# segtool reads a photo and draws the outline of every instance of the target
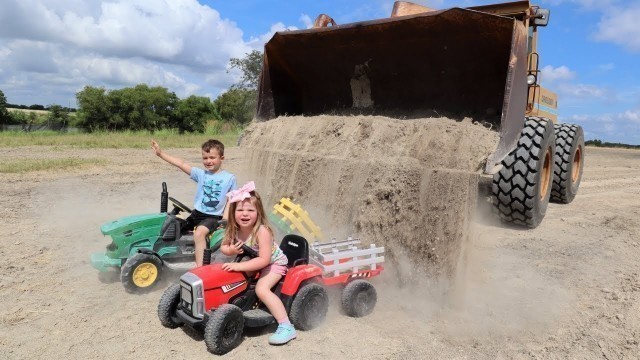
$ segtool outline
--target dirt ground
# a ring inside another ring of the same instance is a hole
[[[269,330],[247,334],[240,346],[224,357],[237,359],[264,358],[354,359],[358,358],[391,359],[433,358],[446,359],[640,359],[640,164],[640,151],[587,148],[583,181],[576,199],[569,205],[550,204],[543,224],[533,231],[507,228],[486,212],[478,213],[470,227],[470,239],[464,248],[456,276],[453,280],[423,279],[400,285],[395,274],[407,270],[388,267],[383,277],[374,280],[380,298],[372,315],[355,320],[339,313],[334,298],[325,324],[309,332],[299,332],[298,338],[283,348],[266,345]],[[200,335],[180,329],[163,329],[156,315],[157,303],[165,287],[179,277],[170,275],[157,290],[141,295],[127,294],[120,283],[102,283],[89,263],[90,253],[102,251],[109,241],[100,235],[99,225],[125,215],[158,212],[162,180],[167,182],[170,195],[189,205],[196,185],[185,175],[156,158],[150,150],[84,150],[55,147],[0,148],[0,161],[28,158],[83,158],[107,161],[103,164],[69,171],[38,172],[24,175],[0,174],[0,218],[0,298],[4,301],[0,313],[0,359],[89,358],[187,359],[210,356]],[[238,147],[229,147],[225,167],[233,172],[243,168],[248,161]],[[199,149],[195,148],[170,151],[194,164],[199,164]]]

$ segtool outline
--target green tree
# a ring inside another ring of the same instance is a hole
[[[231,58],[229,67],[240,70],[242,74],[240,81],[232,86],[228,91],[220,95],[214,102],[215,111],[223,120],[232,121],[243,124],[252,120],[255,114],[257,102],[257,90],[263,63],[263,54],[259,51],[255,50],[246,54],[244,58]]]
[[[101,130],[110,130],[110,114],[106,94],[106,89],[94,87],[86,86],[76,94],[76,98],[78,105],[78,109],[77,116],[79,120],[79,126],[80,126],[91,132]]]
[[[204,132],[205,128],[206,118],[214,113],[214,106],[207,97],[200,97],[193,95],[185,99],[179,101],[174,113],[172,125],[178,129],[180,133],[189,132]]]
[[[179,100],[175,94],[162,87],[149,87],[143,83],[132,88],[125,88],[108,92],[103,88],[86,87],[80,92],[76,96],[79,107],[77,116],[81,119],[79,124],[90,131],[101,130],[110,130],[114,131],[127,130],[147,130],[154,131],[172,126],[170,122]]]
[[[216,111],[223,120],[234,121],[243,124],[252,120],[255,114],[256,104],[256,91],[251,90],[232,88],[218,97],[214,102],[214,106]]]
[[[0,90],[0,130],[2,130],[2,126],[11,122],[11,116],[8,111],[6,107],[7,105],[7,101],[5,96],[2,90]]]
[[[242,76],[240,82],[232,86],[232,88],[250,89],[255,90],[258,88],[260,76],[263,64],[263,56],[262,52],[255,50],[246,54],[244,58],[231,58],[230,61],[229,67],[233,69],[237,69],[242,72]]]
[[[47,121],[50,128],[54,130],[62,130],[66,128],[68,124],[69,117],[68,110],[63,107],[59,105],[49,105],[49,112],[47,117]]]

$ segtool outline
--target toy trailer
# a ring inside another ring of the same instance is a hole
[[[330,242],[322,243],[314,242],[311,247],[309,257],[310,263],[319,266],[323,271],[323,277],[327,285],[331,285],[335,283],[346,282],[345,280],[361,277],[362,278],[369,278],[378,275],[384,268],[378,264],[384,263],[384,247],[376,247],[374,243],[367,248],[359,248],[356,246],[362,242],[358,239],[355,239],[350,236],[345,240],[337,242],[335,238]]]
[[[346,315],[353,317],[360,317],[365,316],[372,312],[377,300],[377,294],[375,289],[368,279],[379,275],[384,268],[380,265],[384,262],[384,247],[376,247],[373,243],[367,248],[357,248],[361,241],[350,236],[345,240],[337,242],[335,238],[329,242],[323,243],[315,242],[311,245],[309,253],[309,263],[322,269],[322,275],[319,279],[326,286],[345,285],[341,297],[342,308]]]

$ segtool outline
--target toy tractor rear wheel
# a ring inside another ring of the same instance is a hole
[[[341,301],[343,310],[348,316],[355,317],[362,317],[370,314],[373,310],[377,302],[377,293],[372,284],[365,280],[358,279],[351,282],[345,287],[342,293]]]
[[[156,255],[141,253],[137,253],[128,259],[122,267],[121,270],[121,281],[126,290],[130,292],[141,292],[151,290],[158,282],[160,278],[162,266],[161,260]]]
[[[296,329],[305,330],[310,330],[316,327],[324,321],[329,305],[327,292],[321,285],[313,283],[308,283],[299,290],[293,301],[290,312],[290,319]]]
[[[161,298],[158,307],[158,316],[163,326],[173,329],[183,325],[183,323],[176,315],[177,308],[180,301],[180,294],[181,288],[179,284],[174,284],[166,289]]]
[[[212,353],[218,355],[222,355],[230,351],[239,345],[241,341],[244,327],[244,319],[242,311],[239,307],[231,304],[224,304],[214,311],[212,315],[207,322],[205,327],[204,340],[208,350]]]

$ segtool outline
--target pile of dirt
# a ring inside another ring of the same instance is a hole
[[[312,219],[320,225],[327,237],[343,238],[347,235],[353,234],[364,242],[386,246],[386,257],[398,261],[406,256],[422,270],[452,275],[462,245],[468,235],[470,220],[477,198],[477,184],[485,159],[494,149],[498,140],[498,134],[468,119],[457,121],[445,118],[401,120],[378,116],[322,116],[306,117],[278,117],[271,121],[255,123],[248,127],[241,140],[240,146],[245,154],[248,177],[256,181],[258,188],[268,203],[275,203],[282,197],[291,197],[310,213]]]

